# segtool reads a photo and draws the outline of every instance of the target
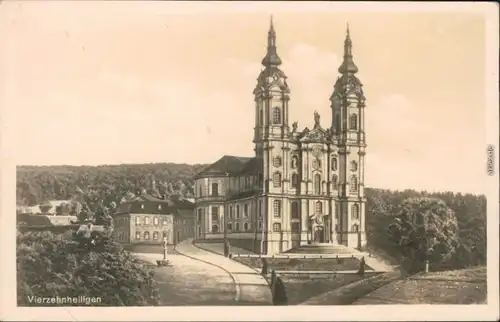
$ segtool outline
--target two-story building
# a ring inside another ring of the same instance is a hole
[[[169,244],[177,244],[178,242],[195,236],[194,202],[178,197],[174,197],[167,199],[159,199],[146,194],[143,194],[132,200],[121,203],[113,217],[114,219],[114,232],[117,240],[124,244],[161,244],[163,240],[163,236],[167,238]]]

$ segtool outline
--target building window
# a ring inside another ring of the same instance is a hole
[[[136,240],[140,240],[141,238],[141,232],[137,231],[136,234],[136,238],[135,236]]]
[[[262,202],[263,201],[259,200],[259,205],[258,203],[259,210],[258,208],[259,218],[262,218]]]
[[[163,225],[167,225],[168,223],[167,218],[163,218],[162,223]]]
[[[291,168],[293,169],[297,168],[298,164],[298,158],[297,156],[293,156],[291,160]]]
[[[214,233],[218,233],[218,226],[217,225],[213,225],[212,228],[212,232]]]
[[[294,218],[299,218],[299,203],[294,201],[294,202],[291,203],[291,217]]]
[[[202,216],[203,212],[202,209],[198,209],[198,222],[201,223],[202,221]]]
[[[273,163],[274,167],[280,167],[282,163],[282,160],[280,156],[276,156],[275,158],[274,156]]]
[[[279,223],[273,223],[273,232],[281,232],[281,224]]]
[[[213,221],[215,221],[219,220],[219,207],[215,206],[211,208],[212,218]]]
[[[352,207],[352,218],[355,219],[359,219],[359,208],[358,204],[353,204]]]
[[[354,232],[358,232],[359,230],[359,226],[357,224],[353,224],[355,225],[352,225],[352,231]]]
[[[244,231],[248,231],[249,230],[249,226],[248,223],[245,222],[244,225]]]
[[[336,157],[332,157],[331,164],[331,168],[333,171],[337,171],[338,167],[338,159]]]
[[[230,221],[227,226],[228,231],[231,231],[232,229],[232,224]]]
[[[273,209],[274,217],[280,217],[281,215],[281,200],[274,200],[273,203]]]
[[[236,208],[236,219],[239,219],[240,217],[240,205],[237,205]]]
[[[158,240],[159,238],[159,233],[155,231],[153,234],[153,238],[154,240]]]
[[[273,110],[273,124],[281,124],[281,109],[279,107],[275,107]]]
[[[149,225],[150,221],[149,222],[149,217],[145,217],[144,220],[145,225]]]
[[[315,194],[319,195],[320,193],[321,195],[321,175],[316,173],[314,181],[315,190]]]
[[[337,190],[338,186],[337,188],[338,184],[338,178],[337,174],[333,174],[332,177],[332,188],[335,190]]]
[[[351,164],[351,171],[357,171],[358,167],[358,165],[356,161],[352,161]]]
[[[199,189],[199,197],[202,197],[203,193],[202,195],[202,186],[200,183],[199,187],[198,191]]]
[[[335,208],[335,218],[338,218],[339,216],[339,209],[337,205]]]
[[[158,210],[160,210],[162,209],[162,205],[158,205],[157,209],[158,207]]]
[[[238,222],[235,224],[235,231],[238,231],[236,232],[240,231],[240,226]]]
[[[229,206],[229,219],[233,219],[233,206]]]
[[[335,226],[335,232],[339,232],[340,230],[339,231],[339,226],[337,223]]]
[[[136,225],[140,225],[141,223],[140,221],[140,217],[136,216],[138,217],[135,217],[135,221]]]
[[[158,217],[154,217],[153,221],[154,223],[154,225],[159,225],[159,218]]]
[[[144,204],[141,204],[141,209],[144,209]]]
[[[243,216],[244,218],[248,218],[248,207],[249,209],[248,204],[244,204],[244,212]]]
[[[358,126],[357,125],[358,121],[357,114],[352,114],[350,117],[350,126],[351,130],[357,130]]]
[[[350,182],[350,191],[352,192],[356,192],[358,189],[358,183],[357,178],[354,174],[352,177],[351,175]]]
[[[291,177],[291,184],[292,188],[297,188],[298,186],[298,175],[297,173],[293,173]]]
[[[291,223],[291,229],[292,233],[300,233],[300,223],[296,222],[292,222],[294,223]]]
[[[218,183],[212,183],[212,196],[216,197],[219,196],[219,192]]]
[[[144,233],[144,240],[149,240],[150,239],[150,235],[148,231],[147,231],[145,232]]]
[[[279,172],[275,172],[273,175],[273,186],[276,187],[281,187],[281,173]]]
[[[263,125],[263,110],[261,107],[259,110],[259,124],[262,125]]]
[[[323,207],[322,207],[323,205],[321,201],[317,201],[315,207],[316,214],[322,214],[323,212]]]

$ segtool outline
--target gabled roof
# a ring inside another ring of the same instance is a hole
[[[176,212],[177,210],[182,209],[190,210],[194,208],[194,203],[188,200],[178,197],[172,197],[168,199],[159,199],[155,197],[145,194],[144,194],[137,197],[132,200],[124,202],[119,205],[117,210],[114,214],[144,213],[151,214],[171,214]]]
[[[241,157],[225,155],[220,159],[214,163],[208,166],[201,171],[195,175],[195,178],[215,176],[219,176],[236,175],[242,172],[249,161],[255,158],[247,157]]]

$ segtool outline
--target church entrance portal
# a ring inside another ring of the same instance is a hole
[[[314,242],[317,243],[324,243],[325,241],[324,231],[324,227],[320,226],[318,226],[315,228],[314,237]]]

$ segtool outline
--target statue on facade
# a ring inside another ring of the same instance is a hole
[[[315,127],[318,127],[320,124],[320,116],[318,112],[316,111],[315,110],[314,115]]]
[[[293,133],[297,132],[298,124],[298,122],[296,121],[292,123],[292,133]]]

